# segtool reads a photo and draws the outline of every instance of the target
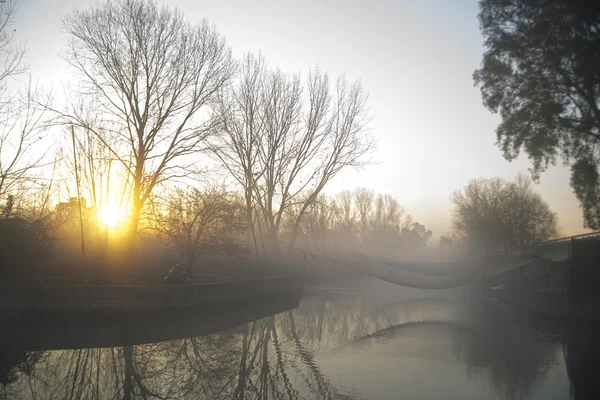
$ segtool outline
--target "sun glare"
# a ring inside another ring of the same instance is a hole
[[[111,228],[116,227],[119,223],[123,221],[124,217],[124,213],[116,206],[109,205],[109,206],[103,208],[98,211],[97,216],[100,221],[107,226]]]

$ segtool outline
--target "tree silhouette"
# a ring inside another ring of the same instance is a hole
[[[256,207],[268,235],[276,239],[280,231],[285,213],[294,205],[299,204],[297,216],[292,226],[292,245],[299,233],[301,221],[329,181],[344,168],[364,166],[368,161],[364,157],[373,149],[374,143],[367,129],[368,118],[367,97],[360,82],[350,83],[339,77],[333,86],[327,74],[315,69],[303,80],[297,75],[290,75],[267,67],[262,57],[249,54],[245,57],[232,90],[224,93],[220,106],[222,124],[213,150],[225,167],[244,191],[249,220],[253,219],[251,210]]]
[[[9,89],[9,82],[18,76],[24,74],[28,68],[24,63],[25,49],[14,44],[14,29],[10,26],[17,10],[16,1],[10,0],[0,1],[0,208],[10,201],[12,207],[21,200],[35,177],[33,173],[36,168],[40,167],[44,152],[37,154],[34,144],[40,139],[45,127],[42,123],[45,109],[40,103],[47,102],[46,98],[42,99],[40,91],[33,87],[31,81],[22,92],[14,92]]]
[[[187,264],[192,266],[199,256],[208,253],[215,253],[222,252],[233,258],[239,257],[247,253],[239,243],[239,236],[246,227],[241,205],[236,199],[223,188],[214,187],[201,191],[195,188],[183,189],[177,188],[167,194],[164,204],[153,202],[153,210],[152,217],[158,230],[167,237],[170,244],[175,251],[185,255]]]
[[[0,64],[0,95],[4,96],[7,89],[8,78],[25,72],[26,68],[22,62],[25,55],[25,50],[21,47],[14,45],[14,30],[9,26],[17,10],[16,1],[12,0],[4,0],[0,2],[0,60],[3,60]],[[0,101],[0,105],[4,105],[11,100],[3,97]]]
[[[354,201],[357,209],[359,220],[360,229],[363,233],[368,231],[369,227],[369,217],[373,207],[374,195],[374,191],[364,188],[358,188],[354,193]]]
[[[473,179],[462,189],[454,193],[451,199],[454,205],[452,223],[454,231],[461,237],[466,238],[472,249],[477,249],[487,254],[496,251],[502,246],[507,253],[511,250],[518,250],[523,254],[526,248],[534,243],[558,236],[557,218],[543,199],[531,189],[529,179],[519,175],[514,182],[507,182],[499,178],[485,179]]]
[[[75,93],[94,106],[92,112],[75,104],[68,111],[60,113],[65,123],[83,127],[85,134],[95,135],[110,151],[131,177],[132,185],[128,247],[132,251],[138,228],[140,212],[156,185],[172,178],[189,176],[204,141],[217,123],[207,107],[218,91],[226,84],[233,72],[235,64],[223,38],[205,21],[199,24],[189,24],[179,11],[159,6],[152,1],[138,0],[106,1],[88,10],[76,10],[64,19],[64,27],[70,37],[66,59],[81,76],[79,87],[74,89]],[[105,139],[108,132],[117,138],[118,148]]]
[[[563,0],[482,0],[480,4],[479,19],[486,49],[481,68],[474,72],[475,84],[480,87],[485,106],[493,112],[501,114],[502,120],[496,131],[499,145],[508,160],[515,159],[523,149],[533,163],[533,173],[535,178],[560,156],[572,166],[572,186],[584,210],[585,225],[590,228],[600,228],[600,212],[598,167],[600,162],[600,51],[600,3],[594,2]]]

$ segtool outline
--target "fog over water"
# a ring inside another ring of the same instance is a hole
[[[598,358],[598,346],[593,344],[594,330],[541,323],[509,312],[497,303],[483,299],[481,286],[472,286],[443,290],[429,290],[405,288],[370,278],[336,283],[323,283],[306,288],[302,297],[249,304],[243,309],[214,311],[213,316],[190,316],[178,319],[155,319],[148,323],[140,322],[114,323],[108,327],[99,322],[80,330],[73,324],[58,323],[40,328],[37,339],[32,335],[2,339],[1,398],[191,398],[214,399],[243,398],[251,399],[290,398],[317,399],[454,399],[475,398],[498,399],[541,399],[592,398],[599,388],[589,370],[589,360]],[[61,349],[61,344],[68,343],[70,349]]]
[[[415,399],[570,400],[600,399],[600,341],[598,271],[600,225],[600,3],[565,0],[351,0],[255,1],[141,0],[0,0],[0,400],[17,399],[169,399]]]

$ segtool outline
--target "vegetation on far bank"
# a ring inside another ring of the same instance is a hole
[[[189,22],[179,10],[147,0],[111,0],[69,13],[62,21],[68,39],[63,54],[73,78],[65,87],[66,102],[56,104],[45,90],[29,84],[15,89],[8,81],[24,79],[26,51],[16,43],[9,25],[17,10],[15,1],[0,2],[0,54],[2,58],[0,80],[0,254],[5,261],[0,276],[29,279],[56,266],[87,266],[88,270],[112,268],[112,273],[142,268],[164,270],[166,264],[264,264],[297,248],[312,254],[325,254],[327,246],[340,245],[369,254],[394,258],[415,252],[429,244],[433,232],[413,219],[391,194],[378,194],[363,188],[332,195],[326,193],[329,183],[343,171],[371,165],[377,134],[370,130],[371,114],[367,91],[360,82],[332,76],[316,67],[304,75],[273,68],[261,54],[247,54],[236,60],[225,38],[208,21]],[[474,73],[486,106],[504,117],[497,134],[506,158],[513,159],[523,148],[533,159],[535,177],[561,152],[572,165],[574,191],[581,201],[588,226],[597,227],[597,109],[593,109],[595,75],[582,64],[597,49],[586,42],[591,20],[564,4],[565,21],[555,15],[556,6],[547,5],[536,12],[524,3],[508,15],[498,11],[515,6],[490,0],[481,2],[480,19],[487,49],[481,69]],[[439,241],[442,248],[492,252],[521,252],[533,243],[558,236],[557,217],[533,190],[530,179],[521,176],[511,183],[500,179],[476,179],[454,194],[453,230]],[[521,32],[548,35],[540,60],[532,59],[538,44],[515,34]],[[561,62],[570,53],[557,43],[561,38],[582,46],[573,49],[578,65],[565,67]],[[498,82],[509,78],[516,88],[537,88],[514,93]],[[559,30],[547,32],[539,27],[557,17]],[[581,22],[581,33],[566,30],[571,18]],[[498,20],[516,24],[509,32]],[[561,73],[564,66],[571,83]]]

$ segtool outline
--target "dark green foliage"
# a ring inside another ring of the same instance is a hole
[[[480,88],[485,106],[493,112],[501,114],[502,120],[496,131],[499,146],[508,160],[513,160],[523,149],[533,162],[533,173],[535,178],[559,157],[568,163],[584,160],[598,166],[600,138],[600,2],[568,0],[482,0],[479,17],[486,48],[481,68],[474,72],[475,83]],[[572,179],[579,187],[573,186],[582,201],[580,194],[598,192],[600,188],[593,180],[581,179],[581,175]],[[596,203],[581,201],[587,226],[599,229],[598,220],[594,219]],[[581,173],[577,166],[572,173]]]
[[[401,229],[400,236],[400,241],[405,247],[409,248],[420,247],[425,247],[432,235],[432,231],[427,229],[424,225],[414,222],[409,227],[405,227]]]
[[[600,228],[600,177],[596,165],[584,159],[576,161],[571,168],[571,185],[584,210],[584,218],[586,223],[586,227],[594,228],[596,229]]]

